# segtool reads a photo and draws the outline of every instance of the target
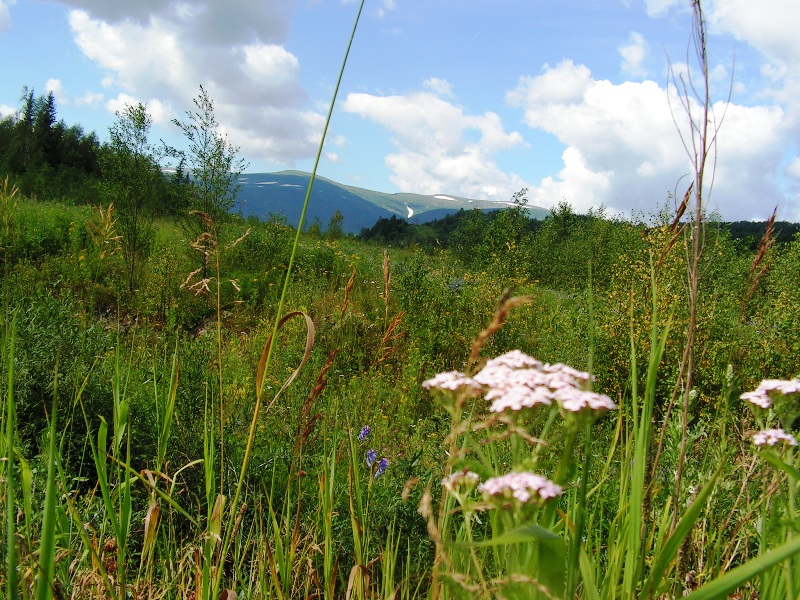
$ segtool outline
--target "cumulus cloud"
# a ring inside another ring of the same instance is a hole
[[[645,77],[648,73],[645,62],[649,55],[649,46],[643,35],[637,32],[630,32],[627,43],[619,47],[618,51],[622,57],[623,61],[621,67],[622,72],[633,77]]]
[[[202,83],[214,102],[216,116],[231,140],[249,159],[290,164],[313,155],[325,117],[309,106],[309,100],[299,81],[299,60],[283,46],[289,30],[290,11],[294,3],[290,0],[256,3],[246,0],[215,1],[145,0],[124,3],[101,0],[60,0],[71,8],[69,22],[76,44],[85,55],[105,71],[103,85],[116,96],[104,104],[112,112],[139,98],[146,104],[156,124],[167,123],[172,117],[182,119]]]
[[[532,188],[529,195],[532,202],[547,207],[565,197],[580,212],[602,203],[617,212],[635,210],[650,214],[676,186],[680,178],[693,170],[675,124],[688,136],[688,123],[674,88],[665,89],[653,81],[614,83],[594,79],[587,67],[565,60],[555,67],[548,67],[538,76],[520,78],[517,87],[507,93],[507,102],[523,110],[526,123],[532,128],[550,133],[567,147],[562,157],[564,165],[556,177],[548,177]],[[712,200],[728,218],[765,218],[763,207],[780,199],[774,166],[788,148],[784,111],[775,106],[746,106],[718,103],[713,106],[717,120],[724,118],[716,148],[716,178]]]
[[[791,161],[789,165],[787,165],[786,171],[788,175],[795,179],[800,180],[800,157],[796,157]]]
[[[76,97],[70,96],[60,79],[51,78],[46,81],[45,88],[47,92],[52,92],[56,100],[59,105],[72,105],[80,107],[95,107],[101,104],[104,98],[102,94],[91,92],[86,92],[82,95]]]
[[[16,114],[17,110],[13,107],[4,104],[0,104],[0,119],[5,119],[3,118],[9,117]]]
[[[157,98],[153,98],[143,101],[127,94],[121,93],[115,98],[108,100],[104,106],[110,112],[115,113],[123,113],[128,106],[135,106],[141,103],[145,105],[148,113],[151,117],[154,124],[159,125],[166,125],[176,116],[172,111],[170,107],[166,105]]]
[[[504,173],[492,159],[500,151],[525,145],[520,132],[506,132],[498,115],[491,112],[480,115],[466,114],[462,108],[432,92],[420,91],[403,95],[379,96],[363,93],[350,93],[343,104],[343,109],[381,125],[391,132],[396,151],[386,157],[386,163],[392,172],[390,179],[400,190],[426,194],[449,193],[468,197],[507,200],[525,184],[518,175]]]
[[[706,14],[713,29],[732,33],[738,39],[751,44],[773,60],[783,63],[800,64],[800,38],[797,34],[797,25],[800,21],[800,4],[791,0],[764,0],[758,3],[741,0],[714,0],[710,4]]]
[[[771,98],[785,107],[796,135],[800,135],[800,106],[796,100],[800,95],[800,38],[797,34],[797,24],[800,20],[800,4],[791,0],[768,0],[758,3],[750,3],[739,0],[713,0],[706,10],[712,32],[728,33],[758,50],[766,60],[760,71],[765,81],[759,90],[763,96]]]

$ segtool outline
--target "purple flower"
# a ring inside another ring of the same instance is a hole
[[[388,459],[384,457],[380,459],[376,470],[374,476],[376,479],[383,474],[388,466]]]
[[[373,449],[371,449],[367,451],[366,456],[366,462],[367,466],[371,468],[375,461],[377,457],[377,452]]]
[[[371,432],[371,427],[368,425],[364,425],[366,426],[363,426],[358,435],[358,437],[359,441],[363,441],[367,439]]]

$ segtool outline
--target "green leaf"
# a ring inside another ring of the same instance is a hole
[[[698,589],[684,598],[688,600],[712,600],[726,597],[732,591],[744,583],[751,580],[773,566],[789,558],[800,551],[800,538],[795,538],[774,549],[735,568]]]
[[[764,459],[778,469],[783,471],[796,480],[800,480],[800,472],[794,467],[781,460],[778,455],[770,451],[766,451],[764,452],[759,452],[759,456]]]
[[[446,545],[457,548],[487,547],[516,544],[530,542],[545,542],[562,539],[560,536],[547,529],[537,524],[530,524],[515,529],[490,539],[476,542],[456,542]]]
[[[600,600],[600,596],[595,578],[594,568],[584,548],[581,548],[579,557],[580,563],[580,572],[582,577],[584,593],[589,600]]]
[[[645,583],[639,597],[644,598],[651,597],[651,592],[658,589],[659,584],[669,569],[669,565],[674,559],[681,545],[694,526],[701,512],[704,508],[713,490],[724,465],[720,465],[710,479],[702,489],[681,518],[672,534],[664,545],[656,558],[650,575]]]

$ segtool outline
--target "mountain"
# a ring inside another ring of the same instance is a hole
[[[344,218],[342,229],[348,233],[358,233],[363,228],[370,228],[381,218],[389,218],[394,215],[408,220],[413,223],[422,223],[441,218],[462,209],[496,210],[508,207],[512,203],[470,199],[442,194],[426,195],[406,193],[389,194],[341,184],[322,177],[316,176],[305,220],[306,227],[318,219],[322,228],[326,227],[337,209]],[[297,171],[283,171],[275,173],[242,174],[239,181],[241,185],[234,211],[245,217],[252,215],[264,220],[273,215],[283,215],[289,224],[296,226],[299,220],[310,174]],[[532,217],[542,219],[549,214],[549,210],[538,207],[527,207]]]

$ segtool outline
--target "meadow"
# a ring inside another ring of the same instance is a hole
[[[3,190],[3,346],[2,474],[4,590],[30,598],[42,580],[56,597],[209,597],[210,591],[254,598],[291,597],[672,597],[694,589],[698,597],[720,597],[704,587],[735,573],[724,589],[744,597],[784,597],[797,587],[795,522],[796,456],[788,441],[756,446],[752,435],[761,429],[793,426],[798,390],[775,393],[769,409],[739,398],[765,380],[789,380],[797,371],[799,241],[733,240],[722,225],[703,221],[706,248],[697,303],[696,366],[691,392],[684,395],[679,374],[688,328],[686,243],[663,212],[646,223],[576,215],[564,204],[542,223],[529,221],[522,210],[462,215],[444,250],[441,245],[392,247],[324,231],[300,235],[281,328],[274,344],[268,343],[296,231],[280,221],[231,220],[214,243],[202,248],[215,268],[207,279],[190,278],[199,253],[176,220],[160,219],[139,287],[130,292],[112,210],[21,198],[8,184]],[[464,384],[490,360],[515,350],[541,361],[515,363],[524,372],[558,364],[593,373],[591,381],[576,372],[569,385],[609,399],[596,410],[566,408],[563,399],[492,411],[486,384]],[[496,496],[477,486],[512,472],[533,472],[561,487],[559,496],[519,499],[510,488]],[[437,383],[436,374],[461,371],[461,384]],[[482,218],[481,239],[471,233]]]
[[[84,175],[55,155],[3,154],[0,166],[13,175],[0,182],[0,258],[3,270],[0,324],[0,501],[2,530],[0,586],[7,598],[386,598],[797,598],[800,594],[797,422],[800,237],[778,242],[774,213],[756,236],[742,237],[705,210],[704,161],[714,137],[708,96],[690,96],[708,84],[700,4],[695,3],[701,87],[682,87],[692,134],[694,182],[676,196],[655,200],[653,215],[622,219],[599,209],[580,216],[562,201],[543,222],[528,218],[524,189],[515,196],[516,207],[488,214],[472,210],[411,230],[398,220],[383,221],[359,236],[344,236],[339,221],[294,229],[278,216],[264,222],[229,214],[238,166],[236,151],[217,136],[189,177],[165,178],[145,143],[149,117],[141,104],[119,116],[107,147],[57,125],[52,97],[26,104],[34,132],[70,134],[87,152]],[[216,130],[212,103],[202,86],[183,131]],[[28,121],[0,121],[0,137],[13,143]],[[76,199],[48,193],[54,180],[73,183]]]

